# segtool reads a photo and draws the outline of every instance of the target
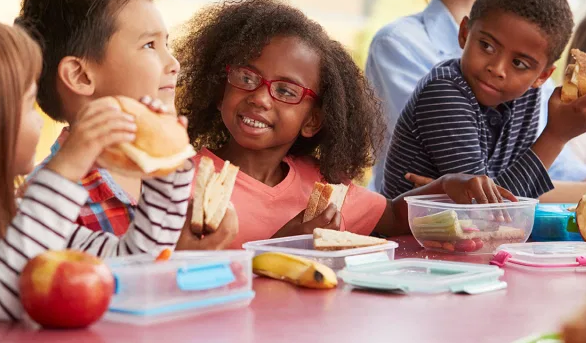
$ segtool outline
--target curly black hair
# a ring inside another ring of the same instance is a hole
[[[514,14],[538,26],[547,36],[549,50],[548,54],[549,64],[557,61],[561,56],[570,39],[574,25],[573,18],[573,14],[567,0],[477,0],[472,7],[470,15],[469,27],[477,20],[484,17],[493,10],[498,10]]]
[[[37,101],[42,110],[56,121],[65,121],[62,112],[61,99],[57,91],[56,82],[59,63],[65,56],[74,56],[98,62],[102,60],[106,50],[107,44],[117,29],[116,22],[117,15],[130,0],[23,0],[19,16],[14,22],[25,29],[37,42],[42,47],[43,57],[43,70],[39,82]]]
[[[362,176],[365,168],[373,165],[386,133],[386,124],[380,103],[361,71],[341,44],[330,38],[319,24],[309,19],[299,10],[278,1],[268,0],[251,0],[247,1],[229,1],[209,7],[189,21],[186,26],[185,35],[175,42],[175,54],[182,67],[178,87],[180,91],[176,100],[176,106],[189,120],[189,134],[197,150],[204,147],[216,150],[228,142],[231,135],[223,123],[217,106],[223,94],[227,77],[225,66],[231,64],[244,64],[259,57],[263,49],[274,36],[297,36],[320,54],[320,94],[319,105],[324,115],[324,123],[319,133],[311,138],[299,137],[287,154],[294,156],[312,156],[319,160],[320,170],[325,180],[330,183],[338,183],[346,179],[354,179]]]

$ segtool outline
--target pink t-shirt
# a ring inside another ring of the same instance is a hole
[[[239,233],[230,248],[235,249],[242,249],[242,244],[250,241],[268,239],[272,237],[277,231],[306,208],[314,183],[323,180],[315,159],[308,157],[285,157],[284,162],[288,164],[290,169],[284,180],[274,187],[270,187],[242,172],[238,174],[231,200],[237,212],[239,220]],[[387,205],[386,199],[378,193],[373,192],[351,183],[341,212],[342,218],[340,229],[366,235],[370,234],[380,219]],[[214,162],[217,171],[221,170],[224,161],[209,150],[204,148],[196,155],[195,160],[197,166],[202,156],[210,157]]]

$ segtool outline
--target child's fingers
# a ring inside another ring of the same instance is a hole
[[[477,177],[472,180],[473,181],[469,183],[469,189],[472,196],[476,201],[476,203],[481,204],[485,204],[489,203],[488,198],[485,192],[483,187],[483,183],[480,178]]]
[[[513,193],[512,193],[508,190],[502,187],[497,185],[496,187],[497,187],[498,194],[504,198],[511,201],[512,202],[518,202],[518,200]]]
[[[414,184],[416,188],[419,187],[426,185],[434,181],[434,179],[427,177],[426,177],[411,173],[407,173],[405,176],[406,179]]]
[[[336,205],[332,203],[318,216],[306,224],[311,225],[311,229],[318,228],[323,228],[329,224],[335,216],[337,212],[337,210]]]
[[[341,213],[338,211],[337,211],[333,218],[328,224],[321,228],[327,229],[334,230],[340,230],[341,222]]]

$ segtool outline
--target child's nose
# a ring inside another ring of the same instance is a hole
[[[166,68],[165,72],[168,74],[178,74],[180,70],[180,64],[176,58],[169,52],[168,53],[168,61],[166,64]]]
[[[268,110],[272,108],[273,100],[270,94],[269,87],[267,84],[260,84],[262,85],[250,93],[248,100],[249,103],[262,108]]]
[[[488,64],[487,69],[488,72],[492,75],[499,78],[504,79],[506,78],[505,63],[502,59],[497,59],[499,60],[492,61]]]

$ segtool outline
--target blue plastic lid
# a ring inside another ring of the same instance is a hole
[[[536,208],[535,217],[571,217],[575,215],[575,212],[570,210],[576,207],[576,204],[538,204]]]

